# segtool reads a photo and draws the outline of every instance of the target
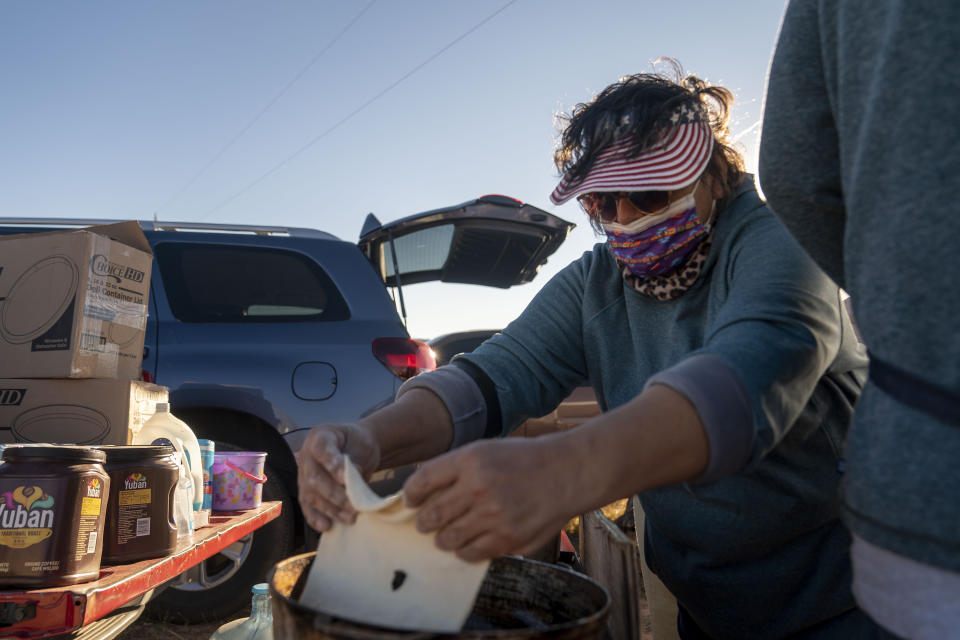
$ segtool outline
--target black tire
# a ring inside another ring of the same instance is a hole
[[[269,479],[263,487],[263,501],[283,501],[281,514],[274,520],[203,563],[170,583],[148,604],[143,614],[155,620],[184,624],[196,624],[227,619],[251,602],[251,586],[266,581],[267,573],[276,563],[292,554],[295,540],[295,522],[293,498],[289,495],[268,463],[263,471]],[[216,442],[217,450],[237,449],[229,444]]]

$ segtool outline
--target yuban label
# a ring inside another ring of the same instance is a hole
[[[147,489],[147,482],[146,478],[142,473],[134,472],[127,477],[124,481],[124,489],[126,490]]]
[[[83,490],[79,517],[77,525],[77,535],[74,560],[80,562],[85,555],[96,553],[97,548],[97,541],[99,536],[98,529],[102,525],[99,518],[103,504],[101,497],[105,488],[101,479],[97,477],[87,477],[81,486]]]
[[[22,549],[43,541],[52,536],[55,516],[53,508],[55,498],[45,493],[40,486],[22,486],[2,494],[0,502],[0,545],[16,549]]]
[[[86,497],[97,498],[101,497],[102,487],[101,482],[99,478],[89,478],[86,484]]]
[[[100,498],[102,491],[102,484],[100,478],[89,478],[86,482],[86,492],[81,502],[81,516],[98,516],[100,512],[101,501]]]
[[[151,502],[151,491],[146,477],[141,472],[133,472],[124,479],[123,486],[118,495],[118,502],[120,507],[124,507],[134,505],[149,505]]]

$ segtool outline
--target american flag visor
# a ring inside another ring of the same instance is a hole
[[[703,173],[710,159],[714,140],[710,125],[701,120],[692,120],[672,127],[657,145],[635,156],[630,156],[630,140],[624,139],[616,142],[598,154],[588,174],[580,181],[571,181],[566,174],[549,197],[553,203],[559,205],[581,194],[593,192],[643,191],[654,190],[678,190],[690,185]]]

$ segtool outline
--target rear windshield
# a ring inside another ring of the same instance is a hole
[[[345,300],[323,269],[307,256],[294,252],[269,248],[183,243],[159,243],[155,250],[169,306],[177,319],[183,322],[307,322],[347,320],[349,313]]]

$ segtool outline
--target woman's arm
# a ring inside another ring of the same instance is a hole
[[[429,459],[448,450],[453,437],[452,422],[446,407],[436,395],[426,390],[415,388],[397,398],[396,402],[381,409],[360,422],[371,434],[382,453],[378,468],[392,468]]]
[[[422,389],[412,389],[395,402],[350,425],[320,425],[312,429],[298,454],[298,490],[301,507],[310,526],[321,532],[328,530],[336,519],[347,524],[354,522],[356,515],[346,496],[343,484],[343,459],[346,454],[366,477],[379,468],[388,468],[425,460],[448,449],[453,435],[452,422],[445,406],[435,394]]]
[[[298,479],[300,503],[309,524],[318,531],[328,531],[334,520],[352,523],[356,515],[346,498],[343,484],[343,456],[348,455],[366,477],[378,469],[395,467],[428,459],[447,451],[453,442],[460,443],[478,438],[485,432],[476,423],[487,419],[483,395],[466,373],[437,370],[417,377],[404,385],[395,402],[350,425],[321,425],[312,429],[298,455]],[[535,344],[522,345],[511,336],[500,336],[481,347],[485,360],[495,362],[511,374],[487,392],[522,400],[507,403],[507,411],[492,418],[499,424],[505,413],[508,430],[530,415],[541,415],[553,409],[583,377],[583,361],[579,325],[581,267],[575,262],[549,282],[514,324],[535,336]],[[472,414],[471,406],[479,408],[483,418]],[[464,377],[475,389],[467,389],[462,385]],[[441,382],[431,386],[429,379]]]
[[[456,450],[423,465],[404,485],[408,505],[421,507],[417,526],[424,532],[437,531],[436,545],[471,561],[508,553],[530,553],[546,543],[570,518],[633,493],[694,478],[704,471],[709,453],[707,440],[696,411],[684,396],[663,385],[652,385],[631,401],[572,430],[531,439],[521,438],[479,442]]]
[[[836,358],[843,342],[840,295],[837,287],[802,250],[776,218],[768,213],[739,229],[724,272],[713,277],[726,279],[727,296],[707,332],[704,346],[690,356],[705,354],[717,357],[729,366],[742,384],[751,412],[754,437],[748,465],[759,461],[783,439],[805,411],[815,389]]]

